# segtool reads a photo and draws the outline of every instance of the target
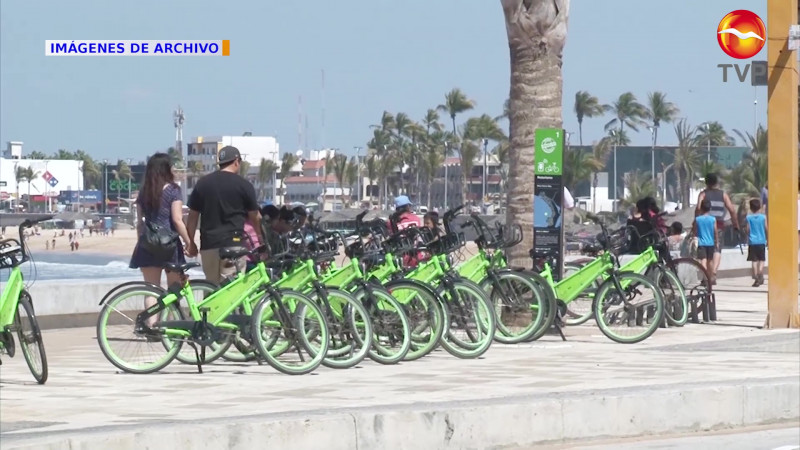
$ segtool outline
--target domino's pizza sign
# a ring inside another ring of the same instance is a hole
[[[58,184],[58,180],[48,171],[46,171],[42,176],[45,181],[51,186],[49,187],[54,187]]]

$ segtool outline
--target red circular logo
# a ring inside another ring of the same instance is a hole
[[[752,57],[759,53],[765,44],[766,34],[766,28],[761,18],[756,14],[747,10],[736,10],[727,14],[721,21],[718,26],[717,35],[718,42],[723,51],[728,55],[734,58],[741,59],[747,59]]]

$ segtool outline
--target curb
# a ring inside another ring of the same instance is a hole
[[[415,449],[512,448],[576,440],[629,437],[734,428],[800,420],[800,379],[792,376],[762,380],[734,380],[710,386],[661,385],[467,401],[334,410],[207,420],[200,424],[186,422],[103,428],[70,432],[55,432],[35,435],[6,433],[2,435],[3,450],[80,448],[86,450],[113,448],[117,450],[152,448],[214,448],[243,449],[258,448],[325,449]]]

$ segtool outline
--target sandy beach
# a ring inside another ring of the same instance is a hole
[[[115,230],[113,235],[89,235],[88,230],[84,232],[82,237],[78,231],[78,250],[73,251],[70,247],[69,233],[76,230],[65,230],[63,237],[60,230],[41,230],[39,235],[30,236],[26,242],[31,249],[39,255],[43,252],[54,253],[88,253],[118,256],[124,259],[130,257],[136,242],[136,230]],[[55,238],[55,247],[51,246]],[[46,240],[51,244],[49,249]]]

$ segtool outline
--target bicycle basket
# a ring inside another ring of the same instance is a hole
[[[603,236],[598,236],[598,241],[605,246],[608,250],[617,255],[627,253],[631,250],[631,230],[626,226],[613,232],[609,233],[609,242],[605,243],[603,241]]]
[[[438,237],[438,239],[429,243],[428,246],[433,253],[438,254],[447,254],[452,253],[466,245],[466,241],[464,233],[448,233]]]
[[[18,266],[27,260],[25,257],[19,244],[16,240],[8,240],[0,244],[0,269],[9,269]]]

